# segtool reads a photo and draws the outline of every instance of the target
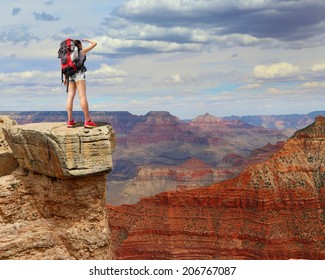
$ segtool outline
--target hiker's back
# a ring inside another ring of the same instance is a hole
[[[75,41],[69,38],[67,39],[66,39],[60,43],[60,47],[58,51],[58,58],[60,58],[61,68],[61,79],[62,83],[64,74],[68,83],[69,82],[69,78],[75,74],[76,72],[81,70],[85,72],[86,70],[84,63],[86,59],[86,56],[81,52],[80,51]],[[68,92],[68,87],[67,90]]]

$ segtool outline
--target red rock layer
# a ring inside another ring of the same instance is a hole
[[[107,206],[109,226],[112,233],[112,245],[118,259],[291,259],[325,259],[325,216],[324,212],[325,204],[325,119],[319,116],[314,124],[298,132],[285,144],[283,149],[266,162],[249,167],[238,177],[209,187],[192,190],[165,193],[152,197],[143,199],[135,205],[125,205],[117,207]]]

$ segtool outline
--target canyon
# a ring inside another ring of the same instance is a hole
[[[184,122],[166,112],[151,112],[146,115],[146,120],[137,124],[127,133],[117,149],[115,160],[117,168],[112,173],[109,179],[108,194],[108,203],[114,205],[135,203],[143,197],[149,196],[170,190],[177,190],[178,186],[187,183],[188,187],[191,181],[193,186],[198,187],[234,177],[242,171],[248,161],[253,159],[250,155],[260,147],[260,155],[264,151],[263,147],[268,145],[278,147],[278,143],[285,141],[288,137],[278,130],[252,126],[237,120],[226,120],[207,114],[198,117],[189,122]],[[210,179],[206,180],[208,175],[199,180],[195,177],[198,173],[202,172],[202,165],[210,166]],[[200,161],[201,166],[191,165],[184,167],[187,162]],[[170,170],[183,173],[184,177],[174,176]]]
[[[313,124],[297,132],[269,159],[262,163],[254,164],[248,167],[237,177],[206,187],[190,190],[179,190],[175,192],[165,192],[152,197],[142,198],[137,204],[117,206],[107,205],[109,226],[111,230],[112,246],[117,259],[325,259],[325,160],[325,117],[319,116]]]
[[[252,164],[262,162],[266,160],[283,147],[284,142],[280,141],[274,145],[270,144],[254,150],[246,157],[233,154],[227,154],[223,159],[224,166],[220,167],[214,167],[194,157],[177,166],[141,166],[135,178],[127,181],[123,181],[122,185],[116,184],[111,185],[108,192],[108,200],[110,205],[131,204],[138,202],[141,198],[154,195],[166,191],[192,189],[206,186],[232,178],[236,177],[246,167]]]
[[[114,168],[107,179],[107,203],[117,205],[135,203],[143,197],[154,195],[161,192],[175,190],[186,185],[188,189],[191,184],[196,187],[205,186],[214,182],[219,182],[236,176],[242,172],[247,165],[265,160],[280,148],[282,143],[296,131],[312,123],[317,112],[313,112],[306,115],[301,114],[277,116],[216,117],[208,113],[197,117],[192,120],[181,120],[167,112],[161,111],[153,111],[141,116],[134,115],[128,112],[92,112],[92,116],[96,120],[111,124],[115,131],[117,140],[116,151],[113,155]],[[66,112],[39,112],[4,112],[20,124],[43,122],[57,122],[66,120]],[[187,162],[199,161],[210,168],[211,176],[203,176],[201,181],[194,176],[202,172],[202,167],[195,165],[188,165],[184,168]],[[74,116],[77,121],[83,118],[82,112],[77,111]],[[175,176],[169,171],[174,169],[181,172],[184,176]],[[195,183],[190,183],[191,179]]]
[[[225,166],[224,172],[198,157],[188,157],[178,165],[142,167],[136,177],[139,183],[161,181],[156,187],[164,183],[168,189],[170,182],[176,182],[172,189],[149,197],[138,197],[139,202],[117,206],[106,203],[107,176],[113,169],[113,156],[117,149],[117,138],[112,125],[103,122],[95,129],[84,129],[81,123],[75,129],[67,129],[64,122],[29,123],[22,125],[7,117],[0,117],[0,259],[223,259],[325,259],[325,160],[325,118],[319,115],[313,123],[298,131],[286,141],[277,141],[279,131],[274,131],[274,144],[269,143],[258,148],[245,150],[244,157],[237,153],[224,153],[218,167]],[[233,138],[232,125],[244,138],[253,139],[249,130],[262,136],[269,135],[270,131],[237,121],[223,122],[210,115],[203,115],[189,125],[195,134],[185,133],[189,143],[194,135],[196,140],[209,134],[208,140],[220,136]],[[170,122],[178,128],[184,124],[171,116],[160,113],[160,118],[148,118],[137,127],[139,133],[153,130],[151,123],[161,124],[160,128]],[[157,132],[149,133],[142,138],[136,134],[129,143],[140,141],[158,141]],[[240,174],[228,179],[227,165]],[[165,136],[167,140],[176,135],[171,133]],[[176,140],[183,139],[184,134],[180,133]],[[219,178],[223,178],[221,182],[214,182]]]

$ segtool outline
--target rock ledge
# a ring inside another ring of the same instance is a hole
[[[22,168],[49,176],[63,179],[78,176],[84,176],[110,172],[112,169],[112,156],[115,146],[115,133],[110,125],[104,125],[91,129],[86,129],[82,126],[67,129],[65,123],[35,123],[31,124],[13,126],[9,128],[3,128],[5,137],[14,155]]]

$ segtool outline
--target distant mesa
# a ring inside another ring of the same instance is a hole
[[[150,111],[145,115],[146,119],[146,123],[155,124],[159,125],[160,124],[179,123],[180,121],[180,119],[175,116],[171,115],[169,112],[165,111]]]
[[[199,122],[217,122],[223,120],[221,119],[223,118],[217,117],[208,113],[203,114],[205,115],[201,115],[197,117],[192,120],[192,123]]]

